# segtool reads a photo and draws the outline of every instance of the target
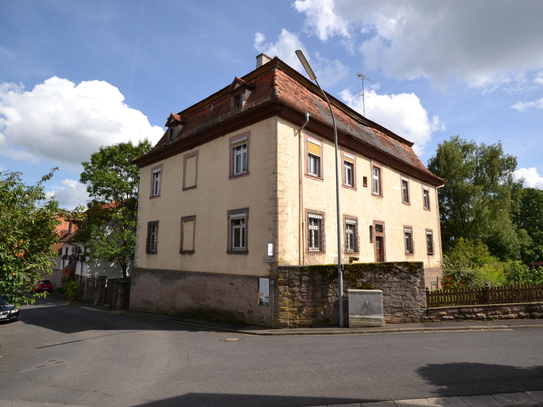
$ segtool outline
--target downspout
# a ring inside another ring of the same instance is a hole
[[[303,167],[305,162],[304,158],[303,149],[303,136],[302,132],[309,122],[310,113],[306,112],[306,121],[299,130],[299,175],[299,265],[305,265],[305,244],[304,246],[305,238],[305,232],[304,213],[303,215],[304,207],[303,180]]]
[[[443,248],[442,244],[441,225],[440,217],[439,202],[439,189],[445,186],[445,184],[438,186],[436,186],[436,194],[435,201],[437,217],[438,222],[437,223],[438,228],[439,244],[440,253],[441,261],[441,274],[443,277]],[[436,283],[437,288],[439,288],[439,278],[438,276]],[[433,245],[436,245],[435,241]]]

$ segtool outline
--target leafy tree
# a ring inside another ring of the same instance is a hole
[[[477,145],[474,141],[469,142],[455,135],[449,140],[439,144],[436,155],[429,160],[428,168],[437,175],[445,179],[445,186],[439,190],[439,200],[443,247],[445,253],[450,251],[461,237],[472,241],[485,243],[489,248],[491,253],[503,260],[518,259],[522,245],[526,243],[526,236],[518,235],[516,226],[511,219],[523,182],[515,182],[512,177],[518,163],[516,158],[504,153],[500,142],[493,145]]]
[[[0,172],[0,294],[12,294],[12,301],[18,304],[21,302],[34,303],[34,297],[27,297],[20,292],[34,286],[42,276],[40,272],[50,273],[53,264],[52,259],[57,256],[53,249],[53,245],[59,242],[59,237],[56,232],[56,227],[59,223],[57,219],[59,212],[58,202],[54,200],[47,200],[43,184],[53,176],[55,168],[35,185],[24,185],[20,172]]]
[[[532,243],[521,252],[522,260],[527,264],[538,261],[543,261],[543,191],[538,189],[530,188],[526,188],[522,190],[522,194],[517,211],[513,214],[513,220],[519,229],[525,230]]]
[[[146,140],[134,145],[130,142],[100,148],[98,152],[91,155],[90,161],[82,163],[84,170],[80,175],[80,182],[86,184],[88,192],[92,198],[88,209],[84,214],[78,235],[84,242],[88,250],[87,257],[91,262],[108,261],[117,265],[123,270],[123,277],[127,276],[128,263],[134,258],[137,209],[140,169],[132,161],[150,151],[152,145]]]
[[[444,277],[453,283],[461,283],[465,285],[474,286],[481,280],[480,275],[480,271],[486,265],[498,262],[498,259],[491,255],[486,245],[480,242],[476,243],[461,237],[457,241],[455,247],[443,256],[443,263]]]

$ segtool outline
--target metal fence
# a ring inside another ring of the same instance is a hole
[[[469,287],[459,287],[440,289],[433,291],[426,290],[427,308],[463,305],[473,305],[494,304],[513,303],[534,302],[543,301],[543,284],[516,284],[514,285],[506,285],[494,287],[483,287],[479,288]]]

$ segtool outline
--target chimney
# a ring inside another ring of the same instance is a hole
[[[269,62],[273,58],[271,58],[266,55],[262,53],[256,57],[256,68],[258,68]]]

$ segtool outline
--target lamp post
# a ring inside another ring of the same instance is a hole
[[[313,70],[301,50],[296,50],[295,52],[308,75],[310,79],[314,81],[320,90],[329,107],[331,115],[333,127],[335,146],[335,165],[336,187],[337,237],[338,270],[338,285],[339,307],[339,323],[340,327],[344,327],[344,318],[343,303],[344,299],[343,282],[342,249],[341,242],[340,194],[339,175],[338,144],[337,128],[332,106],[326,94],[321,87]]]

